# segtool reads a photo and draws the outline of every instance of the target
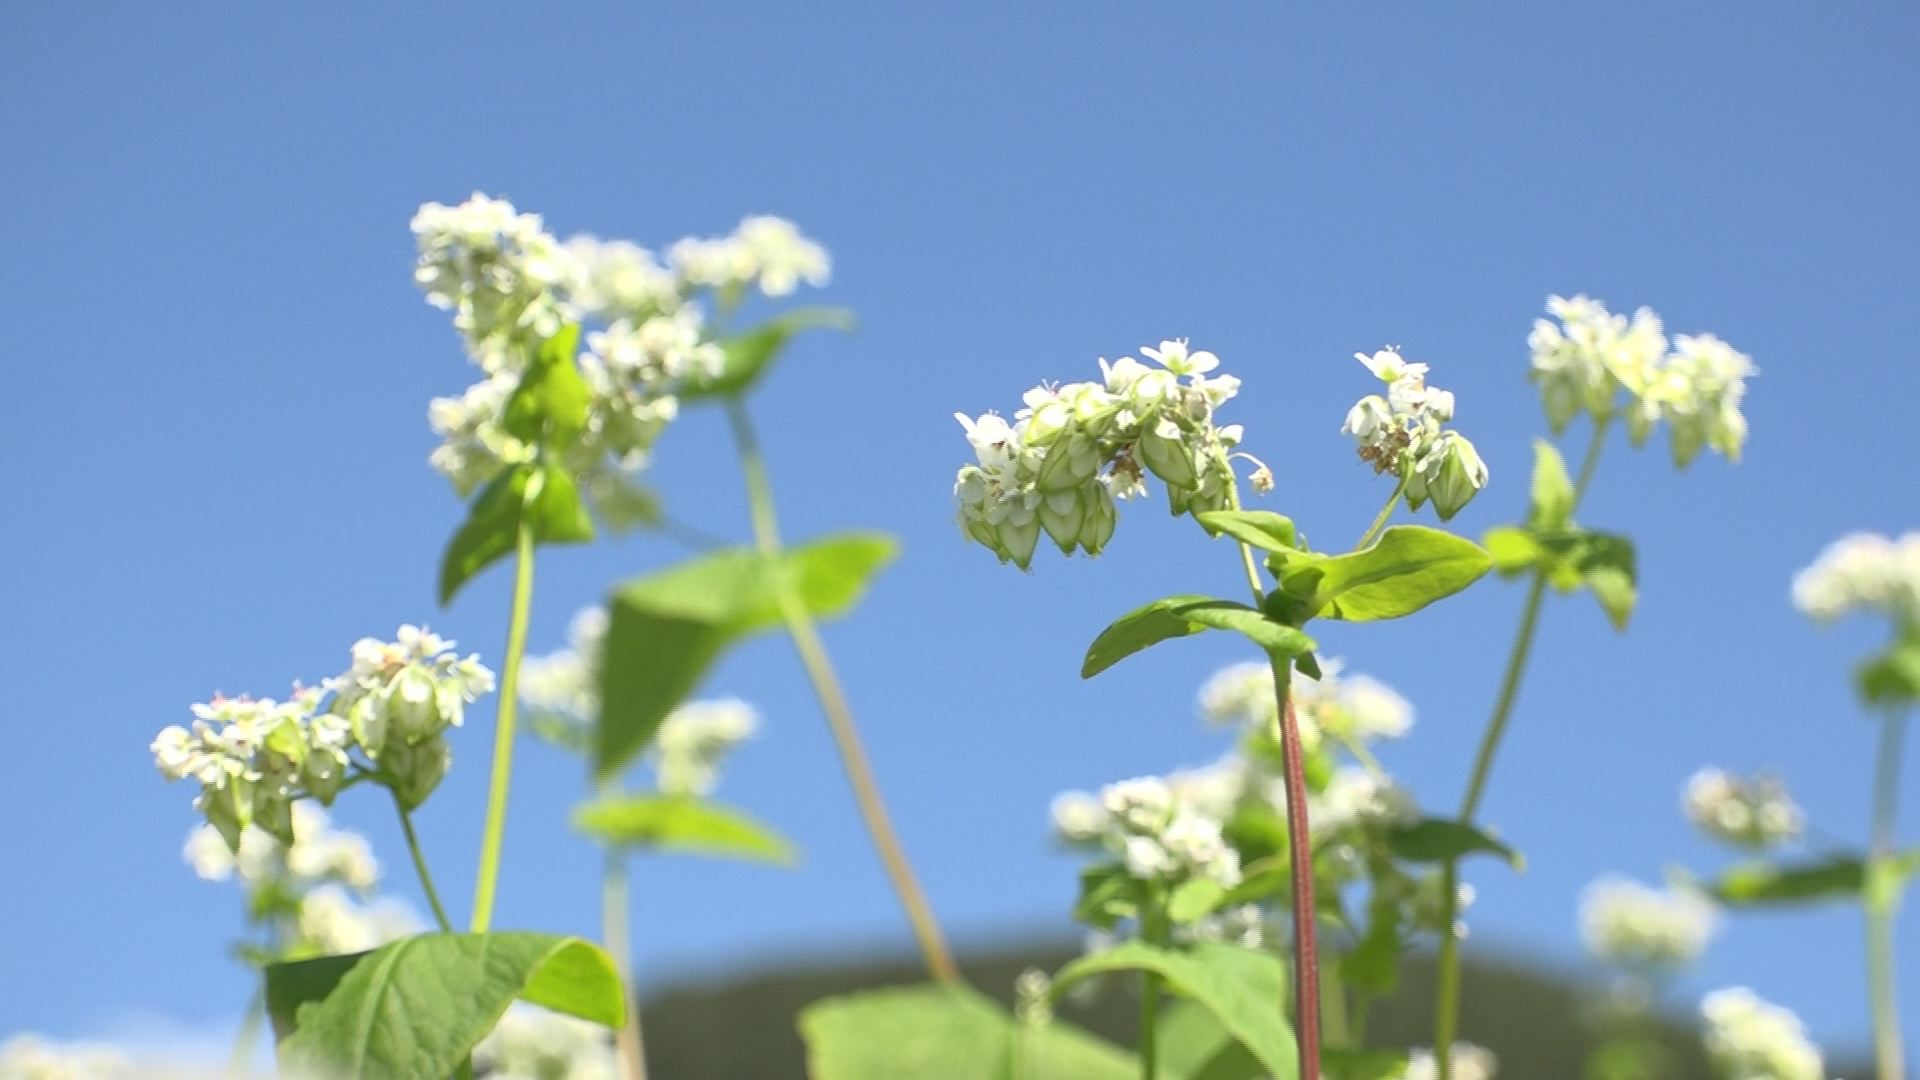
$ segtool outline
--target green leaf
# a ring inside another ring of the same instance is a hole
[[[1708,893],[1728,906],[1749,907],[1804,904],[1860,897],[1866,884],[1866,864],[1859,857],[1835,856],[1787,864],[1753,863],[1733,868],[1706,885]]]
[[[1298,547],[1296,529],[1291,519],[1270,511],[1223,510],[1206,512],[1196,515],[1197,520],[1214,535],[1224,534],[1242,543],[1270,552],[1292,551]]]
[[[1397,826],[1387,830],[1385,837],[1389,850],[1398,857],[1412,862],[1444,862],[1456,860],[1475,853],[1485,853],[1500,856],[1516,870],[1524,869],[1524,860],[1514,849],[1474,826],[1448,819],[1426,818],[1412,824]]]
[[[266,973],[266,1002],[278,1041],[278,1058],[285,1071],[355,1080],[444,1080],[463,1064],[516,998],[612,1028],[622,1024],[625,1014],[620,978],[607,954],[585,939],[544,934],[507,932],[490,934],[423,934],[405,938],[370,952],[269,966]]]
[[[561,449],[568,448],[585,427],[593,395],[574,362],[581,328],[571,323],[561,328],[554,336],[542,342],[503,409],[502,426],[507,433],[528,444]]]
[[[1482,538],[1482,543],[1489,555],[1494,571],[1505,577],[1512,577],[1532,569],[1546,558],[1546,552],[1527,529],[1516,526],[1498,526],[1487,531]]]
[[[1118,619],[1098,636],[1086,654],[1080,674],[1089,679],[1121,660],[1164,640],[1191,635],[1209,629],[1235,630],[1249,638],[1266,651],[1290,657],[1313,651],[1315,642],[1296,628],[1280,624],[1247,605],[1198,595],[1179,595],[1156,600]]]
[[[802,1012],[797,1023],[807,1046],[807,1075],[814,1080],[1132,1080],[1138,1069],[1131,1056],[1057,1019],[1041,1028],[1020,1023],[994,1002],[968,987],[922,985],[857,993],[816,1003]]]
[[[1536,439],[1535,444],[1535,460],[1531,486],[1531,505],[1528,524],[1537,529],[1554,529],[1565,525],[1569,522],[1575,501],[1575,494],[1565,462],[1556,448],[1548,441]]]
[[[753,327],[730,339],[720,342],[724,357],[719,372],[710,378],[685,384],[678,395],[683,401],[738,395],[752,386],[765,372],[796,333],[811,328],[851,330],[854,324],[852,313],[843,309],[823,308],[802,308],[793,310]]]
[[[852,608],[874,574],[896,556],[897,542],[878,533],[842,533],[793,549],[773,562],[750,549],[734,548],[711,553],[618,587],[609,601],[610,616],[601,674],[602,708],[595,744],[595,775],[608,778],[647,746],[665,717],[689,695],[721,653],[737,641],[782,624],[781,595],[790,594],[799,610],[817,619],[832,618]]]
[[[1135,881],[1121,864],[1105,863],[1087,867],[1080,874],[1080,893],[1073,910],[1075,920],[1100,929],[1110,929],[1121,920],[1134,916],[1138,910],[1138,889]]]
[[[1168,1080],[1266,1080],[1268,1073],[1251,1053],[1235,1039],[1209,1010],[1191,1001],[1176,999],[1163,1005],[1156,1030],[1160,1075]]]
[[[1169,897],[1166,911],[1168,919],[1176,925],[1190,923],[1207,915],[1216,910],[1225,898],[1227,889],[1212,879],[1196,878],[1177,886]]]
[[[1151,971],[1163,977],[1175,992],[1190,998],[1209,1011],[1276,1079],[1293,1080],[1298,1075],[1294,1035],[1284,1016],[1286,993],[1284,972],[1278,959],[1269,953],[1219,943],[1201,942],[1178,948],[1152,946],[1137,940],[1074,960],[1057,974],[1051,992],[1056,999],[1074,984],[1090,976],[1125,970]]]
[[[522,520],[527,523],[536,545],[582,543],[594,539],[594,526],[582,503],[573,477],[557,465],[524,463],[500,474],[476,495],[467,518],[450,541],[443,555],[438,589],[440,604],[446,605],[464,584],[486,567],[515,551]]]
[[[1322,1052],[1325,1080],[1402,1080],[1407,1073],[1408,1055],[1405,1051],[1380,1050],[1363,1050],[1330,1048]]]
[[[1884,706],[1920,701],[1920,641],[1905,639],[1895,643],[1882,652],[1860,665],[1855,674],[1855,686],[1863,701],[1871,705]]]
[[[641,848],[657,851],[697,854],[789,865],[795,861],[795,853],[790,844],[773,830],[739,810],[683,796],[609,795],[577,806],[571,819],[574,827],[603,845]]]
[[[1421,526],[1389,527],[1374,545],[1359,551],[1320,559],[1307,570],[1320,574],[1312,592],[1311,609],[1320,616],[1351,621],[1370,621],[1403,617],[1466,588],[1488,571],[1492,562],[1487,552],[1469,540],[1444,531]],[[1295,574],[1289,563],[1289,578]]]
[[[1631,539],[1617,534],[1585,531],[1574,561],[1581,580],[1600,604],[1616,630],[1625,630],[1637,603],[1636,554]]]

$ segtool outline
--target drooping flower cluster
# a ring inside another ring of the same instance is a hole
[[[1886,616],[1902,632],[1920,633],[1920,532],[1908,532],[1897,538],[1859,532],[1842,538],[1825,549],[1812,565],[1799,572],[1793,583],[1793,598],[1797,608],[1822,623],[1862,611]]]
[[[1427,364],[1406,361],[1396,350],[1354,355],[1386,388],[1386,393],[1365,395],[1349,411],[1340,431],[1356,441],[1360,458],[1372,466],[1376,474],[1389,473],[1402,479],[1408,504],[1416,511],[1430,499],[1443,520],[1450,519],[1486,485],[1489,471],[1470,441],[1447,426],[1456,412],[1453,393],[1426,385]]]
[[[1629,879],[1609,876],[1590,884],[1581,898],[1581,933],[1588,950],[1603,961],[1635,973],[1658,974],[1678,968],[1698,957],[1717,926],[1717,914],[1709,900],[1695,892],[1679,889],[1658,890]]]
[[[1707,835],[1737,847],[1764,850],[1797,839],[1805,829],[1804,815],[1779,778],[1765,773],[1744,779],[1713,767],[1697,771],[1686,783],[1683,800],[1686,816]]]
[[[1147,471],[1164,482],[1175,515],[1227,508],[1236,479],[1228,458],[1244,435],[1239,425],[1215,426],[1214,412],[1237,393],[1240,380],[1230,375],[1210,375],[1220,363],[1212,353],[1192,350],[1182,338],[1141,350],[1157,368],[1128,357],[1100,362],[1102,381],[1044,385],[1028,391],[1012,425],[993,412],[974,418],[956,413],[977,460],[958,471],[954,490],[962,532],[1006,561],[1027,569],[1043,531],[1068,555],[1078,549],[1097,556],[1113,535],[1117,519],[1114,501],[1144,494]],[[1263,465],[1256,475],[1272,482]]]
[[[428,419],[443,442],[429,458],[464,497],[511,465],[529,460],[534,450],[504,430],[503,411],[537,346],[570,323],[589,327],[578,365],[591,393],[587,424],[568,453],[568,465],[601,518],[618,527],[640,518],[644,504],[630,477],[645,465],[655,440],[677,415],[682,387],[717,375],[724,353],[710,337],[700,293],[711,289],[730,307],[749,286],[770,297],[787,296],[801,283],[824,285],[831,269],[827,253],[785,220],[750,216],[728,237],[684,239],[671,246],[665,265],[644,247],[582,235],[562,242],[549,233],[539,215],[520,213],[510,203],[477,193],[459,206],[425,203],[412,221],[419,253],[415,276],[431,304],[454,312],[454,324],[485,377],[460,395],[433,400]]]
[[[492,1080],[615,1080],[620,1074],[611,1035],[603,1026],[529,1005],[514,1003],[503,1016],[492,1032],[474,1049],[474,1064],[479,1075]]]
[[[1721,1080],[1820,1080],[1824,1076],[1822,1056],[1816,1045],[1809,1039],[1799,1018],[1790,1011],[1764,1001],[1747,988],[1739,987],[1711,992],[1700,1004],[1705,1027],[1703,1041],[1716,1074]]]
[[[286,846],[297,842],[292,805],[309,796],[327,805],[354,774],[362,774],[392,788],[409,808],[420,804],[444,776],[452,757],[442,732],[461,723],[464,707],[493,688],[493,674],[472,655],[462,659],[451,653],[453,643],[414,626],[402,626],[394,643],[365,638],[353,646],[350,671],[315,688],[298,688],[287,702],[216,696],[211,702],[194,705],[192,726],[170,725],[150,745],[159,770],[171,780],[192,779],[202,786],[194,804],[233,852],[239,852],[247,826],[255,826]]]
[[[1497,1074],[1498,1059],[1491,1051],[1470,1042],[1454,1042],[1449,1053],[1450,1075],[1457,1080],[1492,1080]],[[1441,1075],[1433,1050],[1422,1048],[1414,1051],[1409,1057],[1405,1080],[1436,1080]]]
[[[1554,295],[1547,303],[1548,312],[1559,322],[1538,319],[1529,338],[1533,379],[1540,387],[1551,427],[1558,434],[1579,412],[1588,412],[1598,422],[1622,416],[1635,446],[1643,444],[1658,423],[1667,422],[1675,463],[1684,468],[1707,446],[1737,462],[1747,435],[1747,422],[1740,409],[1747,379],[1756,371],[1750,359],[1713,335],[1677,335],[1670,346],[1661,319],[1648,308],[1641,308],[1630,318],[1610,313],[1602,303],[1580,295],[1568,300]]]
[[[599,674],[608,619],[604,609],[590,608],[577,613],[569,628],[569,648],[523,662],[520,685],[522,700],[533,710],[535,731],[558,746],[584,753],[600,714]],[[709,795],[718,782],[718,766],[733,749],[753,736],[759,725],[758,711],[744,701],[730,698],[688,702],[674,709],[661,724],[648,755],[656,770],[656,785],[663,794],[699,797]]]

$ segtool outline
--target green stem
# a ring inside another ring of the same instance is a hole
[[[1469,824],[1483,799],[1497,752],[1510,721],[1538,627],[1548,582],[1543,569],[1532,573],[1522,615],[1493,710],[1481,740],[1458,816],[1460,823]],[[1437,977],[1434,1050],[1440,1080],[1452,1080],[1450,1051],[1458,1032],[1461,985],[1460,941],[1454,929],[1458,916],[1458,888],[1459,866],[1457,860],[1448,860],[1442,868],[1442,903],[1441,940]],[[1591,484],[1610,424],[1610,418],[1597,419],[1575,483],[1573,504],[1576,508]]]
[[[1256,608],[1264,598],[1264,590],[1259,571],[1259,563],[1252,547],[1244,542],[1237,542],[1243,568]],[[1227,486],[1228,505],[1231,510],[1238,511],[1243,508],[1238,489],[1238,476],[1233,473],[1230,461],[1223,451],[1216,451],[1216,460],[1232,479]]]
[[[873,845],[908,918],[923,958],[933,978],[943,982],[959,982],[959,970],[893,827],[856,726],[850,706],[824,644],[811,617],[783,575],[774,575],[782,616],[828,722],[840,760]],[[727,412],[744,474],[758,551],[769,560],[780,557],[782,550],[773,498],[765,461],[742,400],[736,396],[727,399]]]
[[[389,789],[399,818],[404,838],[416,873],[438,927],[443,933],[453,933],[453,928],[438,895],[411,818],[411,814],[402,801],[398,793]]]
[[[530,526],[523,520],[517,534],[515,574],[505,655],[502,670],[488,802],[470,928],[473,933],[485,933],[491,925],[498,880],[515,739],[519,670],[525,647],[533,584],[534,540]]]
[[[626,857],[619,848],[609,847],[604,852],[602,883],[602,939],[618,974],[627,1005],[627,1022],[616,1031],[616,1042],[625,1080],[646,1080],[647,1074],[639,1002],[632,974],[630,923],[629,878]]]
[[[1403,465],[1395,487],[1385,503],[1355,547],[1356,551],[1368,547],[1384,528],[1402,499],[1408,483],[1406,473],[1411,465]]]
[[[1322,1005],[1324,1034],[1326,1042],[1332,1047],[1357,1048],[1357,1043],[1351,1029],[1346,988],[1335,965],[1322,969]]]
[[[227,1073],[234,1077],[252,1076],[255,1071],[252,1067],[261,1026],[266,1014],[266,1006],[263,990],[256,990],[250,998],[229,1057]]]
[[[1303,759],[1304,753],[1290,690],[1292,658],[1276,653],[1268,654],[1275,690],[1274,734],[1282,748],[1284,788],[1286,792],[1294,948],[1293,979],[1300,1080],[1320,1080],[1320,985],[1312,854]]]
[[[1143,971],[1141,1018],[1141,1028],[1138,1044],[1142,1080],[1156,1080],[1158,1073],[1157,1031],[1158,1014],[1163,988],[1163,978],[1153,971]],[[1162,945],[1166,935],[1165,917],[1154,901],[1150,885],[1142,885],[1140,922],[1142,939],[1149,945]]]
[[[1893,919],[1899,896],[1897,871],[1887,863],[1896,856],[1895,838],[1897,796],[1904,717],[1898,710],[1885,717],[1877,757],[1866,909],[1869,987],[1877,1067],[1880,1080],[1903,1080],[1906,1076],[1897,1002],[1893,931]]]

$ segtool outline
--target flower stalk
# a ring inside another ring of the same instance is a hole
[[[1865,897],[1868,976],[1876,1065],[1881,1079],[1906,1077],[1897,998],[1892,916],[1899,900],[1898,872],[1889,862],[1896,856],[1895,837],[1900,763],[1905,714],[1895,709],[1884,718],[1877,754],[1871,840]]]
[[[501,858],[515,739],[519,673],[526,643],[533,584],[534,538],[530,525],[523,521],[517,531],[515,572],[505,656],[503,660],[489,793],[470,927],[472,933],[485,933],[491,926]]]

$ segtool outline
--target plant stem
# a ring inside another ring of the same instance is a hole
[[[891,823],[842,686],[816,626],[783,575],[775,575],[782,616],[828,722],[844,770],[873,845],[904,908],[930,974],[941,982],[959,982],[959,970]],[[765,462],[743,401],[737,396],[727,399],[727,411],[746,482],[756,544],[762,556],[778,559],[782,551],[775,508]]]
[[[1896,710],[1884,718],[1877,756],[1866,909],[1869,986],[1877,1067],[1880,1080],[1903,1080],[1906,1076],[1897,1002],[1892,920],[1899,896],[1898,872],[1887,863],[1896,856],[1895,835],[1898,784],[1905,715]]]
[[[1403,464],[1401,473],[1393,490],[1388,499],[1359,541],[1355,546],[1356,551],[1368,547],[1385,527],[1404,494],[1407,486],[1406,470],[1412,466]]]
[[[484,933],[490,928],[498,879],[514,748],[519,668],[525,647],[533,584],[534,540],[530,526],[523,520],[517,534],[515,574],[505,655],[503,662],[488,802],[470,928],[473,933]]]
[[[1494,707],[1480,743],[1457,820],[1463,824],[1470,823],[1485,793],[1494,759],[1509,723],[1537,631],[1548,582],[1544,570],[1536,569],[1531,578],[1521,618]],[[1458,859],[1450,859],[1443,865],[1441,901],[1443,913],[1437,977],[1434,1052],[1440,1080],[1452,1080],[1451,1049],[1458,1031],[1461,984],[1460,941],[1454,930],[1458,917]],[[1590,485],[1610,426],[1610,418],[1597,418],[1579,470],[1572,501],[1576,509]]]
[[[227,1072],[231,1077],[245,1077],[253,1074],[252,1065],[262,1022],[267,1014],[263,990],[256,990],[250,998],[229,1057]]]
[[[1292,658],[1277,653],[1269,655],[1276,696],[1275,726],[1282,750],[1287,809],[1294,946],[1293,978],[1300,1080],[1320,1080],[1320,1021],[1319,958],[1317,944],[1317,920],[1313,884],[1313,868],[1301,740],[1290,689]]]
[[[439,898],[414,827],[410,812],[402,802],[398,793],[389,789],[402,829],[404,838],[415,870],[438,927],[443,933],[453,933],[452,925]]]
[[[1142,1080],[1156,1080],[1158,1073],[1157,1031],[1158,1012],[1163,990],[1163,979],[1157,972],[1143,970],[1141,1020],[1141,1028],[1138,1044]],[[1141,890],[1141,937],[1148,945],[1162,945],[1166,936],[1166,916],[1155,902],[1150,885],[1143,884]]]
[[[618,848],[608,847],[604,853],[602,884],[602,940],[616,968],[627,1004],[626,1022],[616,1032],[616,1042],[625,1080],[646,1080],[647,1075],[639,1003],[633,979],[630,934],[629,878],[626,857]]]

